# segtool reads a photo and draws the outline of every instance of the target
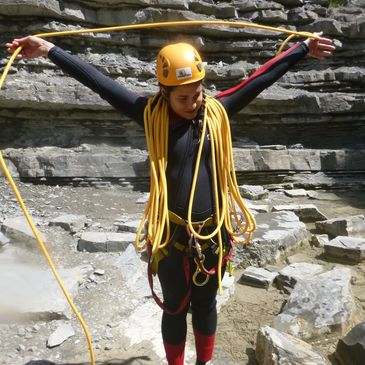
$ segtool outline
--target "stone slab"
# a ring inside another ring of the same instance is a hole
[[[96,252],[113,252],[124,251],[130,244],[134,243],[136,238],[135,234],[131,233],[102,232],[83,232],[79,240],[77,248],[79,251]]]
[[[286,333],[280,331],[268,326],[264,326],[258,332],[256,342],[256,356],[257,360],[260,365],[285,365],[289,364],[328,365],[330,364],[326,357],[317,351],[314,347],[299,339]]]
[[[365,238],[360,238],[344,236],[338,236],[330,241],[324,245],[324,249],[326,256],[337,258],[343,260],[357,263],[365,260]]]
[[[321,233],[326,233],[332,238],[339,236],[345,236],[360,237],[360,238],[365,236],[365,219],[364,215],[357,215],[353,216],[331,219],[320,222],[316,222],[316,229]]]
[[[65,214],[59,216],[54,219],[52,219],[49,223],[50,226],[58,226],[62,228],[71,233],[75,233],[79,231],[83,228],[84,228],[87,221],[87,220],[86,216],[82,215]]]
[[[238,281],[242,284],[250,285],[252,286],[264,288],[268,288],[272,283],[278,274],[277,272],[273,272],[265,268],[260,268],[252,266],[246,268]]]
[[[314,222],[324,220],[328,219],[327,218],[314,204],[289,204],[287,205],[274,205],[272,210],[275,211],[292,211],[304,222]]]
[[[283,289],[281,288],[288,287],[293,288],[299,280],[303,280],[311,278],[316,275],[324,271],[324,269],[322,265],[313,264],[304,262],[300,262],[296,263],[293,263],[287,266],[280,270],[276,279],[276,283],[279,289]]]
[[[309,234],[304,223],[300,221],[298,217],[293,212],[285,211],[280,212],[262,213],[256,215],[257,228],[250,243],[245,246],[236,245],[233,257],[233,263],[236,265],[243,265],[246,267],[253,265],[263,267],[270,263],[274,263],[296,252],[309,243]]]
[[[274,320],[274,328],[302,339],[309,339],[316,336],[335,331],[345,331],[350,325],[355,307],[351,291],[351,270],[347,268],[337,268],[332,270],[318,275],[311,279],[303,280],[298,281],[293,290],[282,311]]]
[[[14,218],[8,218],[3,222],[2,229],[3,233],[10,239],[12,244],[22,246],[34,250],[38,249],[38,244],[33,232],[24,216],[19,216]],[[46,237],[44,233],[38,231],[37,224],[39,220],[32,218],[32,220],[37,229],[38,232],[43,241],[45,241]]]
[[[306,191],[307,190],[301,189],[294,189],[290,190],[284,190],[285,195],[286,195],[290,197],[304,197],[308,195]]]
[[[0,311],[1,315],[18,317],[35,320],[69,319],[72,311],[52,272],[49,268],[44,269],[28,264],[9,262],[2,262],[0,268]],[[82,281],[82,274],[79,268],[67,269],[59,268],[58,272],[67,290],[72,298],[76,297],[79,285]]]

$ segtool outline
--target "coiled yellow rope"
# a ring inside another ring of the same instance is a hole
[[[238,187],[235,173],[229,120],[224,108],[219,101],[209,96],[205,96],[204,105],[204,117],[189,201],[187,221],[191,233],[198,239],[206,240],[218,235],[218,277],[219,289],[221,293],[221,269],[223,258],[223,247],[221,233],[223,223],[228,232],[236,242],[247,243],[251,238],[252,234],[256,227],[255,219],[242,200]],[[144,113],[145,130],[150,159],[150,196],[136,237],[137,249],[144,250],[148,244],[152,244],[152,255],[167,245],[170,239],[170,223],[168,217],[166,171],[168,155],[168,129],[169,125],[168,110],[168,104],[159,92],[150,99]],[[216,207],[215,218],[216,227],[209,235],[202,235],[194,228],[192,220],[192,210],[201,156],[207,128],[209,132],[210,139],[215,207]],[[247,237],[243,240],[239,240],[236,236],[241,236],[247,233]],[[244,219],[237,213],[236,204],[243,215]],[[235,227],[232,226],[231,211],[235,220]],[[164,231],[166,236],[162,242]]]
[[[202,136],[204,136],[207,124],[210,135],[215,139],[212,143],[212,164],[218,166],[218,179],[214,168],[214,176],[215,198],[217,210],[217,227],[215,231],[218,232],[220,252],[218,269],[220,269],[222,260],[222,245],[220,232],[223,222],[233,237],[247,233],[249,240],[255,227],[253,217],[240,198],[234,171],[233,158],[229,153],[231,149],[230,132],[225,121],[224,111],[214,99],[208,98],[204,120],[204,130]],[[147,143],[151,156],[151,198],[147,204],[144,216],[149,218],[147,237],[153,237],[153,252],[166,245],[169,235],[169,220],[167,214],[166,178],[162,172],[166,171],[167,161],[167,138],[168,128],[164,123],[157,127],[151,122],[148,131]],[[34,35],[43,38],[90,33],[166,27],[177,26],[218,25],[237,27],[249,27],[287,34],[291,34],[290,39],[294,36],[308,37],[319,40],[319,35],[307,32],[297,32],[285,29],[244,22],[218,21],[178,21],[176,22],[168,22],[137,24],[122,26],[86,29],[58,32],[41,33]],[[42,240],[25,206],[17,187],[8,170],[0,150],[0,165],[13,190],[38,243],[48,262],[55,277],[71,307],[81,324],[88,342],[91,364],[95,364],[94,354],[89,333],[85,324],[62,282]],[[167,104],[159,99],[157,106],[151,110],[151,100],[145,112],[149,121],[158,120],[168,121],[167,114]],[[0,91],[11,66],[22,47],[18,47],[9,60],[0,78]],[[214,235],[202,236],[197,233],[191,223],[191,212],[194,193],[193,188],[189,203],[189,226],[191,230],[198,238],[206,239]],[[241,232],[234,232],[230,218],[230,211],[232,211]],[[245,226],[241,223],[236,211],[234,202],[237,203],[245,218]],[[222,198],[222,208],[218,210],[218,180]],[[165,242],[161,243],[164,226],[167,231]],[[224,132],[224,140],[219,139],[219,127]],[[155,140],[165,141],[161,144],[151,146]],[[201,154],[201,150],[204,137],[199,148],[199,161]],[[194,187],[196,182],[197,167],[194,176]],[[137,243],[141,238],[139,232]],[[288,42],[289,37],[280,49]],[[227,200],[230,204],[227,210]],[[229,167],[223,168],[224,163]],[[217,277],[221,277],[220,270]],[[216,155],[216,148],[219,152]]]

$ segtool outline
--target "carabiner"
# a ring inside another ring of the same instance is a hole
[[[201,259],[197,258],[194,258],[194,260],[196,264],[196,270],[192,277],[192,280],[195,285],[200,287],[205,285],[209,280],[209,276],[208,274],[204,274],[201,268],[203,265],[205,259],[205,255],[202,255]],[[197,280],[197,276],[200,274],[201,274],[206,276],[204,280],[200,282]]]

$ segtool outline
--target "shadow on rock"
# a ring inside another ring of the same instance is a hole
[[[352,261],[344,256],[342,257],[337,257],[329,255],[323,252],[318,255],[315,256],[316,259],[321,260],[325,262],[328,262],[336,264],[341,264],[351,266],[355,266],[361,262],[359,261]]]
[[[137,357],[133,357],[128,359],[118,360],[109,360],[100,362],[96,362],[96,365],[134,365],[143,364],[139,361],[143,361],[143,363],[146,361],[153,361],[147,356],[141,356]],[[45,360],[33,360],[23,364],[26,365],[90,365],[90,362],[76,363],[63,363],[61,364],[52,362]]]
[[[248,361],[247,365],[258,365],[258,363],[256,359],[255,350],[256,349],[251,348],[247,348],[246,353],[248,356]]]

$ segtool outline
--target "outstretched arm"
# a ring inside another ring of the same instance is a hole
[[[308,53],[312,57],[319,59],[323,59],[331,55],[335,48],[332,44],[332,40],[325,38],[318,40],[308,38],[306,41],[297,43],[285,52],[267,62],[248,78],[234,87],[222,92],[216,96],[224,106],[229,116],[233,115],[242,109],[247,105],[258,95],[265,89],[269,87],[288,71],[294,65]],[[322,32],[317,34],[321,36]]]
[[[71,76],[98,94],[118,110],[143,125],[143,112],[147,102],[147,98],[138,95],[128,89],[112,79],[108,77],[89,64],[57,47],[52,43],[40,38],[32,36],[28,36],[20,39],[14,39],[12,43],[6,43],[9,52],[12,53],[20,46],[24,46],[17,58],[22,59],[29,59],[47,55],[54,63]]]

